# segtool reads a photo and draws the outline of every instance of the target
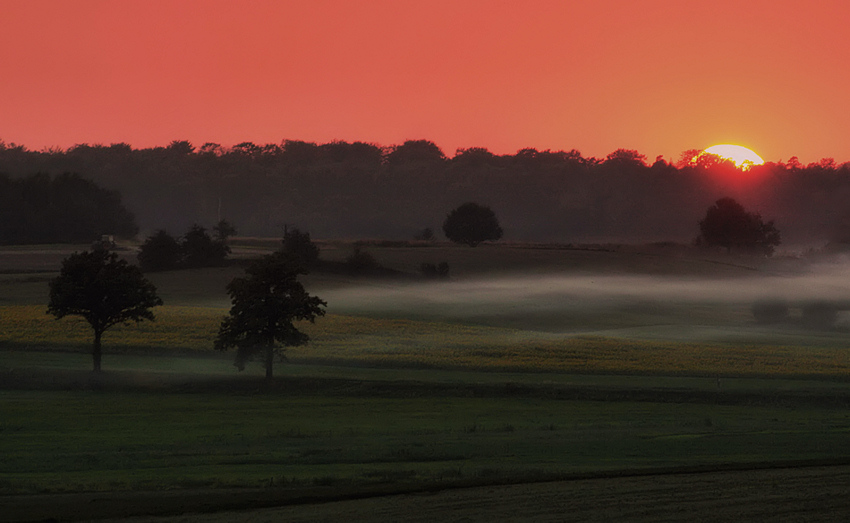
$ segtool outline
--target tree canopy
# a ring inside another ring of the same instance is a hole
[[[138,256],[138,261],[142,270],[146,272],[150,272],[172,270],[178,268],[182,258],[182,249],[179,241],[164,230],[158,230],[155,234],[147,238],[140,248]]]
[[[779,232],[775,227],[773,221],[764,222],[759,214],[748,212],[743,206],[733,199],[726,197],[718,200],[707,211],[705,217],[699,224],[700,230],[699,243],[725,247],[729,252],[734,247],[763,254],[769,256],[773,253],[775,247],[781,243],[781,237]]]
[[[304,269],[309,270],[315,266],[319,258],[319,249],[312,241],[308,232],[302,232],[297,228],[286,229],[283,237],[281,251],[288,256],[295,262],[301,265]]]
[[[209,234],[205,228],[197,224],[193,224],[185,234],[181,244],[183,257],[182,262],[187,267],[200,267],[221,265],[230,252],[230,248],[222,241],[214,240]]]
[[[95,371],[101,371],[101,337],[106,330],[117,324],[132,321],[155,320],[151,308],[162,304],[162,300],[157,296],[155,286],[144,277],[140,269],[118,258],[117,254],[102,250],[76,253],[63,260],[60,274],[50,282],[48,313],[59,319],[69,315],[82,316],[94,330],[93,354],[93,367]]]
[[[194,224],[180,240],[170,235],[164,230],[159,230],[153,235],[147,238],[139,248],[138,260],[143,271],[150,272],[221,265],[231,251],[226,242],[227,235],[216,231],[218,238],[214,239],[209,235],[204,227]],[[228,227],[232,228],[227,222],[223,222]]]
[[[467,202],[450,212],[443,224],[443,231],[447,238],[453,242],[465,244],[474,247],[484,241],[497,240],[501,238],[503,233],[495,214],[489,207],[480,205],[472,202]]]
[[[118,192],[107,190],[77,174],[67,172],[54,177],[41,173],[16,179],[0,174],[0,244],[71,243],[89,243],[105,234],[127,237],[135,236],[138,231],[134,216],[124,207]]]
[[[226,288],[232,303],[229,315],[221,323],[215,345],[218,350],[237,348],[235,365],[242,371],[246,363],[259,356],[264,363],[267,379],[272,379],[275,356],[282,354],[283,350],[277,343],[284,347],[303,345],[309,341],[308,335],[298,330],[293,321],[315,321],[315,317],[324,315],[326,302],[307,293],[302,284],[298,280],[298,276],[307,272],[302,264],[285,253],[278,251],[255,262],[246,269],[246,276],[234,278]]]
[[[245,142],[232,146],[208,143],[198,147],[180,140],[165,146],[135,149],[126,144],[81,144],[65,149],[33,150],[0,141],[0,171],[13,186],[36,172],[58,177],[65,172],[78,172],[109,191],[120,191],[122,204],[132,211],[143,230],[185,231],[191,223],[214,224],[224,215],[246,236],[279,236],[282,223],[300,223],[315,238],[410,238],[427,225],[443,223],[447,211],[463,201],[485,202],[497,211],[501,225],[510,224],[510,238],[523,241],[590,242],[604,238],[614,241],[687,241],[694,238],[694,226],[716,200],[727,195],[781,224],[783,241],[812,242],[831,239],[850,199],[850,163],[837,163],[829,158],[806,164],[796,158],[754,166],[744,175],[731,164],[705,154],[696,162],[689,161],[702,150],[690,151],[683,159],[645,158],[637,151],[622,148],[594,159],[573,149],[555,150],[522,149],[512,154],[496,154],[478,146],[457,150],[452,157],[427,140],[414,140],[393,146],[356,142],[315,143],[293,140],[269,144]],[[6,189],[0,174],[0,237],[18,236],[31,205],[22,203],[19,189]],[[123,235],[99,220],[96,235],[80,239],[87,244],[102,234]],[[63,215],[64,227],[77,223]]]

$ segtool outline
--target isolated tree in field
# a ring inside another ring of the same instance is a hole
[[[82,316],[94,330],[93,355],[93,371],[101,371],[101,339],[104,332],[114,325],[131,321],[155,320],[151,308],[162,304],[153,284],[144,278],[140,269],[118,258],[117,254],[102,250],[76,253],[63,260],[60,274],[50,282],[50,299],[47,312],[59,319],[69,315]]]
[[[318,297],[309,295],[297,279],[300,274],[307,274],[304,268],[297,260],[279,251],[257,261],[247,268],[245,277],[234,278],[226,288],[233,304],[228,315],[221,323],[215,346],[219,351],[234,347],[237,351],[235,365],[242,371],[246,363],[260,356],[266,368],[266,379],[270,380],[273,376],[273,367],[275,356],[281,354],[283,349],[276,344],[280,343],[283,347],[304,345],[310,338],[294,326],[293,322],[299,320],[315,321],[316,316],[324,316],[326,303]]]
[[[222,244],[226,245],[229,238],[238,233],[234,226],[227,221],[222,219],[213,227],[213,229],[215,236],[215,240]]]
[[[195,223],[183,237],[182,245],[183,263],[188,267],[200,267],[221,265],[230,252],[230,249],[224,242],[215,240],[208,234],[205,228]]]
[[[699,223],[700,231],[698,243],[725,247],[729,253],[733,247],[761,253],[769,257],[781,242],[780,232],[775,228],[773,221],[763,222],[760,214],[749,212],[734,199],[726,197],[716,201],[714,205],[707,210],[705,218]]]
[[[173,237],[163,230],[159,230],[152,236],[148,237],[140,247],[138,258],[139,265],[144,272],[172,270],[178,268],[182,258],[182,248],[178,240]]]
[[[463,204],[449,213],[443,225],[443,232],[450,241],[464,244],[474,247],[484,241],[497,240],[501,238],[503,233],[495,214],[489,207],[470,202]]]
[[[298,228],[286,229],[282,241],[282,252],[303,266],[307,270],[312,269],[317,263],[319,256],[319,249],[312,241],[308,232],[301,232]]]

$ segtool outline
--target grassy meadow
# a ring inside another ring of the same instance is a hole
[[[0,254],[0,494],[255,487],[312,488],[317,486],[440,485],[530,481],[599,472],[779,464],[813,461],[845,463],[850,459],[850,359],[846,327],[814,332],[793,324],[769,327],[754,324],[745,301],[658,295],[663,281],[692,283],[705,276],[742,287],[756,275],[777,275],[784,263],[670,250],[672,247],[568,249],[492,246],[473,249],[441,245],[387,246],[365,246],[383,264],[404,273],[399,278],[378,280],[317,273],[304,278],[308,290],[328,301],[328,315],[302,327],[313,339],[308,346],[289,348],[272,385],[263,385],[261,365],[254,363],[240,374],[232,364],[233,355],[212,350],[217,327],[229,306],[223,286],[242,269],[230,267],[150,275],[167,305],[155,309],[157,321],[114,327],[104,335],[103,377],[91,376],[91,331],[83,321],[71,318],[58,321],[46,314],[47,286],[56,252],[45,246],[47,261],[39,266],[40,249]],[[599,276],[650,276],[649,294],[623,302],[612,292],[595,301],[544,292],[522,296],[516,301],[481,282],[518,274],[577,276],[563,285],[600,284]],[[445,261],[452,265],[452,281],[433,283],[416,280],[417,263]],[[277,245],[253,239],[234,249],[247,257]],[[343,260],[351,245],[325,244],[322,256]],[[42,269],[26,272],[29,263]]]

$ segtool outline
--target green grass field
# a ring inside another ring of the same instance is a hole
[[[318,393],[306,395],[178,394],[87,391],[3,391],[1,492],[8,493],[285,485],[300,486],[387,482],[428,483],[461,479],[516,480],[551,478],[579,472],[797,459],[822,459],[848,455],[845,446],[850,426],[850,413],[836,409],[631,402],[562,401],[539,399],[436,397],[412,398],[351,397]]]
[[[275,385],[263,385],[263,368],[253,363],[240,374],[232,364],[233,355],[212,350],[217,328],[229,305],[223,286],[241,270],[233,267],[151,275],[167,305],[155,309],[157,321],[112,328],[104,337],[103,377],[91,377],[90,328],[72,317],[57,321],[45,313],[49,274],[10,272],[0,276],[0,488],[2,495],[275,486],[297,491],[326,486],[357,488],[524,482],[588,473],[813,461],[847,463],[850,422],[850,336],[845,330],[807,331],[793,324],[779,328],[755,326],[741,302],[685,301],[634,307],[565,307],[555,310],[568,329],[539,328],[540,320],[524,310],[505,321],[505,309],[470,317],[438,304],[431,310],[412,299],[388,312],[372,302],[388,294],[410,293],[410,281],[371,281],[316,273],[305,280],[311,293],[350,300],[337,306],[329,299],[329,315],[303,327],[313,340],[308,346],[287,349],[287,361],[277,364]],[[586,274],[596,265],[602,275],[616,270],[694,278],[704,269],[731,280],[750,276],[752,266],[633,252],[489,247],[485,250],[431,247],[369,247],[383,263],[401,270],[420,261],[448,260],[461,269],[453,282],[439,288],[442,295],[496,271],[501,254],[509,267]],[[348,247],[335,245],[328,256],[342,256]],[[579,328],[587,316],[594,327]]]

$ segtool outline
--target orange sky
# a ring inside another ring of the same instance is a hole
[[[676,161],[683,150],[723,143],[745,144],[770,162],[797,156],[805,163],[832,156],[840,162],[850,160],[850,1],[729,0],[696,2],[681,0],[511,1],[489,0],[404,1],[30,0],[0,0],[0,139],[36,149],[76,144],[126,142],[136,147],[163,146],[176,139],[232,145],[239,142],[278,143],[284,139],[365,141],[388,145],[419,138],[434,140],[450,157],[458,147],[482,146],[496,153],[515,153],[519,148],[578,149],[586,156],[602,157],[617,148],[637,149],[652,160],[657,154]]]

